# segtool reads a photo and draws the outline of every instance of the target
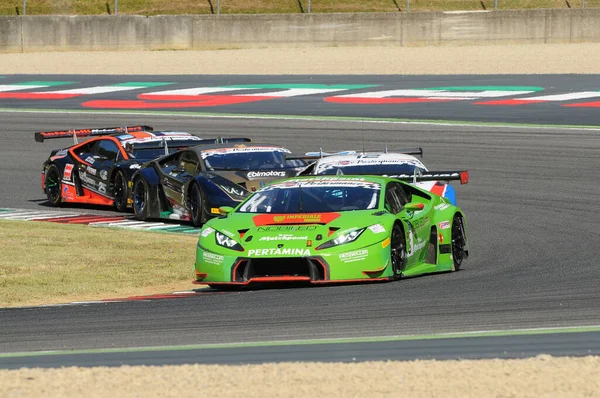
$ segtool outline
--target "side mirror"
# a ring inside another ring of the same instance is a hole
[[[234,210],[234,208],[229,206],[222,206],[220,207],[219,208],[219,213],[221,216],[225,216],[230,213]]]
[[[424,208],[424,204],[422,203],[411,203],[413,202],[409,203],[404,206],[404,210],[409,211],[418,211],[423,209]]]

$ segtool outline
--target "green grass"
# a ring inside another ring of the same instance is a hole
[[[0,220],[0,307],[45,304],[119,297],[194,289],[192,282],[197,237],[91,227],[79,225],[68,225],[38,222]]]
[[[118,14],[160,15],[165,14],[217,14],[218,0],[118,0]],[[26,15],[47,15],[54,14],[77,15],[100,15],[114,14],[115,0],[27,0]],[[220,11],[224,14],[302,13],[308,12],[308,0],[220,0]],[[407,0],[311,0],[311,13],[348,12],[406,12]],[[410,11],[494,10],[494,0],[410,0]],[[567,8],[580,8],[583,0],[498,0],[498,9]],[[0,0],[0,15],[17,15],[23,13],[23,0]],[[600,7],[600,0],[585,0],[585,7]]]

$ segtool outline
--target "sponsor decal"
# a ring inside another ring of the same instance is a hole
[[[107,187],[105,183],[100,182],[98,185],[98,189],[100,193],[106,194],[107,190]]]
[[[201,233],[200,235],[203,237],[207,237],[208,236],[215,231],[214,230],[214,229],[210,227],[206,227]]]
[[[79,172],[79,174],[81,181],[91,186],[95,186],[95,182],[92,178],[88,176],[86,172],[85,171],[83,172]]]
[[[139,164],[131,164],[129,167],[129,169],[140,169],[141,167],[141,165]]]
[[[204,251],[203,254],[203,261],[207,263],[217,265],[221,265],[224,259],[224,256]]]
[[[310,256],[310,249],[294,248],[270,248],[268,249],[252,249],[248,251],[248,256],[258,256],[256,257],[265,256],[283,255],[296,256]]]
[[[429,225],[429,217],[425,217],[421,219],[416,221],[415,222],[414,224],[415,228],[421,228]]]
[[[385,228],[380,224],[376,224],[368,227],[373,233],[377,234],[386,232]]]
[[[71,200],[75,198],[74,189],[74,187],[67,185],[66,184],[63,188],[63,193],[62,195],[63,199],[67,200]]]
[[[410,234],[410,243],[406,257],[412,257],[415,253],[423,248],[424,248],[427,243],[425,240],[421,241],[417,241],[420,243],[414,244],[414,239],[412,234]]]
[[[443,221],[438,224],[439,229],[442,230],[449,229],[451,227],[451,223],[448,221]]]
[[[69,163],[65,165],[63,177],[66,180],[70,180],[71,178],[74,165]]]
[[[284,241],[303,240],[308,240],[308,236],[295,236],[291,234],[280,234],[276,236],[261,237],[258,241]]]
[[[281,147],[271,146],[256,146],[248,147],[242,144],[238,145],[233,146],[235,147],[213,149],[202,151],[201,156],[204,159],[211,156],[215,156],[224,155],[232,153],[244,153],[267,152],[277,152],[292,153],[286,149]]]
[[[359,178],[349,178],[345,179],[312,179],[308,180],[288,179],[280,183],[270,185],[263,190],[286,189],[296,189],[299,187],[303,188],[318,187],[359,187],[376,190],[380,190],[380,184],[366,181]]]
[[[285,177],[287,172],[283,171],[252,171],[247,173],[247,178],[250,179],[264,178],[275,177]]]
[[[368,250],[366,249],[361,249],[363,250],[358,250],[339,254],[339,259],[344,262],[346,263],[364,260],[368,255]]]
[[[92,164],[94,164],[95,160],[92,156],[88,156],[85,160],[85,162]]]
[[[342,168],[356,166],[372,166],[395,165],[403,166],[406,165],[411,165],[425,170],[425,166],[417,159],[412,159],[404,157],[383,159],[378,157],[379,155],[368,156],[358,155],[360,157],[344,160],[329,160],[325,157],[324,160],[320,161],[317,167],[317,173],[334,168]],[[398,178],[397,176],[389,175],[384,175],[389,177]]]
[[[95,176],[97,172],[97,170],[89,166],[86,167],[86,172],[90,174]]]
[[[318,226],[311,225],[303,226],[305,225],[293,226],[283,225],[285,226],[268,226],[258,227],[257,230],[259,232],[281,232],[304,231],[312,231],[318,228]]]
[[[450,207],[450,205],[446,203],[441,203],[443,204],[439,204],[434,207],[434,210],[438,210],[440,211],[444,210],[449,207]]]
[[[101,179],[106,181],[108,177],[108,172],[105,170],[101,170],[99,173],[99,175]]]
[[[212,213],[210,214],[220,214],[219,208],[211,208],[210,212]]]
[[[319,223],[326,224],[338,218],[341,214],[337,213],[293,213],[291,214],[264,214],[253,217],[253,220],[256,226],[260,226],[272,224],[315,224]]]

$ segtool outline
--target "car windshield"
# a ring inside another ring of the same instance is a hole
[[[289,213],[308,212],[312,213],[375,209],[377,207],[381,188],[380,184],[362,180],[339,179],[341,180],[289,180],[262,188],[247,200],[237,211],[243,213],[277,213],[282,214]]]
[[[207,150],[200,153],[203,159],[207,170],[270,170],[285,169],[289,167],[286,163],[286,153],[290,152],[284,148],[274,147],[247,147],[243,148],[228,148]]]
[[[354,164],[344,165],[342,161],[337,163],[319,166],[316,170],[316,175],[334,175],[338,174],[351,175],[382,175],[389,176],[403,174],[414,174],[415,170],[422,172],[426,172],[427,171],[423,168],[413,164],[380,164],[358,165]]]

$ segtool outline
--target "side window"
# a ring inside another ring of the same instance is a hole
[[[184,151],[181,155],[179,162],[179,167],[183,168],[186,172],[195,176],[199,163],[197,155],[193,152],[189,151]]]
[[[95,155],[107,157],[106,158],[111,161],[116,161],[119,154],[119,149],[116,143],[111,140],[103,139],[105,140],[99,140],[95,151]]]
[[[394,191],[393,186],[393,184],[388,184],[386,188],[385,199],[385,205],[384,203],[385,208],[393,214],[396,214],[400,212],[400,208],[399,203],[397,197],[393,191]]]
[[[397,198],[400,206],[400,211],[403,209],[404,205],[405,205],[411,201],[409,193],[407,193],[403,186],[397,183],[393,183],[393,191]]]
[[[386,188],[385,206],[387,210],[394,214],[401,212],[406,204],[410,202],[410,194],[406,192],[404,188],[401,184],[395,183],[389,183]]]
[[[86,156],[92,156],[93,152],[93,146],[94,142],[86,144],[85,144],[78,147],[75,151],[78,156],[84,160]]]

